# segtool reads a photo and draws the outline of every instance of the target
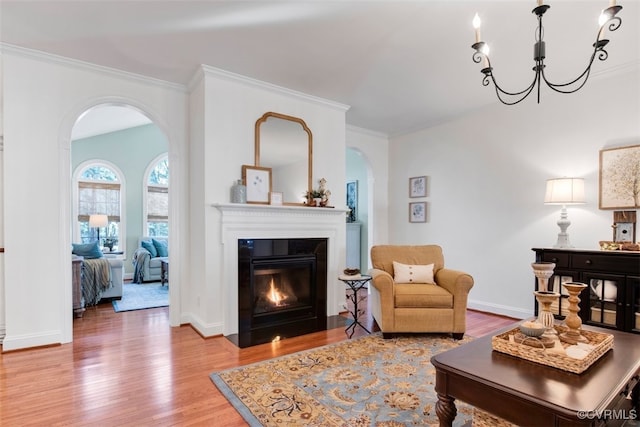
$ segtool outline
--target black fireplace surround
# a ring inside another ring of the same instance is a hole
[[[238,334],[228,337],[241,348],[327,329],[327,238],[296,238],[294,239],[238,239],[238,302],[239,324]]]

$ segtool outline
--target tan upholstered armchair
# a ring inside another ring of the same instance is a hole
[[[372,247],[371,254],[372,268],[369,273],[372,277],[371,296],[371,307],[372,313],[385,338],[389,338],[395,333],[416,333],[423,332],[452,333],[454,338],[461,339],[464,335],[466,328],[466,311],[468,294],[473,285],[473,279],[469,274],[445,268],[442,247],[435,245],[409,246],[380,245]],[[433,283],[428,284],[430,264],[433,264]],[[404,283],[396,283],[394,276]],[[395,261],[397,272],[393,270]]]

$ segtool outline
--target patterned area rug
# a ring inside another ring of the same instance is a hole
[[[437,426],[435,383],[435,370],[430,362],[431,356],[470,341],[471,337],[458,341],[443,335],[413,335],[384,340],[379,332],[368,336],[211,374],[212,381],[251,426],[345,426],[364,427]],[[470,425],[474,408],[456,400],[458,412],[454,426]]]
[[[112,302],[115,312],[119,312],[161,307],[169,306],[169,298],[168,285],[163,286],[159,283],[138,284],[134,283],[125,283],[123,286],[123,295],[121,300],[113,300]]]

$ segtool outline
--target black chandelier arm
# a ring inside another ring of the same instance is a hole
[[[596,57],[601,61],[605,61],[608,57],[608,52],[604,49],[610,40],[604,39],[600,40],[596,39],[596,41],[593,45],[594,49],[587,66],[579,76],[569,82],[558,84],[560,83],[553,83],[548,80],[544,72],[544,68],[541,70],[542,78],[549,88],[557,92],[567,94],[573,93],[581,89],[586,83],[590,75],[591,68]],[[563,90],[563,88],[567,88],[576,84],[579,83],[577,87],[570,89]],[[598,31],[598,38],[600,34],[600,31]]]
[[[490,72],[485,78],[486,80],[489,76],[495,87],[496,94],[501,103],[508,105],[514,105],[519,103],[529,96],[539,81],[539,74],[537,71],[532,82],[528,87],[523,90],[519,92],[509,92],[504,90],[499,86],[492,73]],[[520,97],[515,100],[506,97]]]

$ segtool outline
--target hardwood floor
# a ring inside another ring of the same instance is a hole
[[[5,426],[190,426],[246,426],[244,421],[210,381],[209,373],[348,339],[342,327],[243,349],[237,347],[224,337],[204,339],[189,326],[169,327],[168,308],[161,308],[115,313],[110,303],[86,310],[84,318],[74,319],[74,341],[70,344],[0,354],[0,425]],[[484,335],[511,323],[514,319],[468,310],[467,334],[476,337]],[[367,313],[360,320],[371,328],[375,324]],[[366,334],[358,327],[354,337]]]

